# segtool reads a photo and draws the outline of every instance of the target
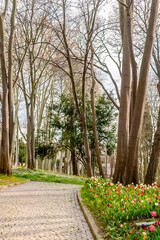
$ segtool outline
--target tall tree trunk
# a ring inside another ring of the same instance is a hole
[[[23,72],[23,67],[21,70],[21,77],[23,88],[23,92],[26,106],[27,118],[27,157],[26,162],[27,168],[31,168],[29,169],[33,168],[31,166],[31,120],[30,111],[30,107],[27,96],[27,92],[26,88],[25,83]]]
[[[136,99],[137,89],[137,83],[138,79],[137,72],[137,63],[135,59],[135,57],[133,45],[133,15],[134,5],[134,1],[130,0],[127,0],[127,5],[130,6],[127,11],[127,19],[128,25],[127,23],[128,29],[128,35],[129,49],[130,57],[132,72],[131,96],[130,107],[130,116],[129,127],[129,131],[131,128],[132,118],[133,116]],[[138,182],[138,145],[137,143],[136,149],[134,171],[133,176],[133,180],[134,182]]]
[[[31,168],[35,169],[35,129],[34,114],[34,100],[32,96],[31,103]]]
[[[106,178],[108,178],[108,160],[107,147],[106,148],[105,153],[106,167]]]
[[[30,116],[27,116],[27,168],[31,169],[32,168],[31,159],[31,123]]]
[[[114,160],[115,156],[113,155],[110,159],[110,166],[111,170],[110,175],[111,178],[113,174],[114,164],[115,158]]]
[[[135,184],[138,184],[139,180],[139,176],[138,163],[138,159],[139,155],[138,157],[139,151],[138,152],[139,148],[139,144],[138,142],[136,147],[135,154],[134,166],[133,173],[133,178],[132,182]]]
[[[9,129],[8,112],[8,91],[7,87],[4,86],[6,84],[2,83],[3,84],[3,93],[2,110],[2,140],[1,145],[2,143],[1,150],[1,169],[0,171],[6,175],[8,175],[10,176],[12,172],[11,165],[11,160],[9,156]]]
[[[13,0],[13,6],[11,18],[11,30],[9,39],[8,54],[8,79],[9,97],[9,152],[11,160],[9,161],[12,161],[12,156],[14,140],[14,130],[15,126],[14,119],[14,100],[13,77],[13,42],[15,26],[15,17],[17,5],[17,0]]]
[[[125,184],[129,184],[133,182],[134,169],[135,163],[135,156],[137,148],[139,141],[141,130],[145,104],[146,94],[147,85],[149,72],[150,62],[153,48],[154,38],[156,28],[158,9],[159,1],[157,0],[153,0],[152,3],[148,29],[147,32],[147,36],[144,51],[141,67],[140,73],[139,82],[137,93],[136,100],[132,122],[131,127],[129,144],[128,151],[128,159],[126,167],[126,177]]]
[[[1,63],[2,85],[3,90],[2,111],[2,134],[1,151],[0,168],[0,172],[2,172],[6,175],[11,175],[12,173],[12,159],[13,139],[14,131],[13,110],[13,84],[12,79],[13,65],[13,61],[12,50],[15,24],[15,20],[16,8],[17,1],[13,0],[11,18],[10,22],[11,24],[11,28],[9,36],[9,40],[8,44],[6,44],[5,39],[5,33],[4,24],[8,9],[8,5],[9,1],[7,0],[5,2],[5,8],[3,13],[0,12],[0,59]],[[8,45],[8,69],[7,71],[5,51],[5,45]]]
[[[93,142],[91,149],[91,159],[92,173],[94,177],[95,175],[95,151],[94,144]]]
[[[73,170],[73,175],[78,175],[78,168],[75,149],[76,145],[75,147],[75,142],[74,137],[71,136],[70,142],[71,148],[71,159]],[[73,111],[70,118],[70,125],[73,132],[74,130],[74,116]],[[70,102],[73,103],[74,101],[73,96],[71,90],[70,91],[71,96],[70,98]]]
[[[87,176],[90,177],[92,176],[91,161],[89,149],[88,133],[87,130],[86,118],[86,114],[84,111],[81,117],[82,128],[83,134],[84,145],[85,151],[86,162],[87,172]]]
[[[19,128],[18,113],[19,106],[18,99],[18,95],[19,91],[18,90],[18,86],[15,90],[16,99],[15,104],[15,124],[16,132],[15,143],[16,141],[15,148],[16,148],[15,153],[16,151],[15,160],[15,169],[17,169],[17,165],[19,156]]]
[[[60,159],[59,166],[59,173],[62,173],[62,169],[63,155],[64,153],[62,149],[61,152],[60,158],[59,161]]]
[[[75,150],[74,148],[71,152],[71,158],[73,169],[73,175],[78,175],[78,170],[76,158]]]
[[[104,172],[103,169],[100,155],[100,151],[99,146],[97,133],[96,120],[95,102],[94,92],[95,88],[95,82],[93,66],[93,60],[94,52],[92,47],[91,51],[92,49],[91,64],[91,69],[92,81],[92,85],[90,93],[91,95],[91,101],[92,117],[92,127],[94,139],[94,143],[96,152],[97,161],[99,169],[100,176],[103,178],[105,178]]]
[[[152,151],[149,164],[148,166],[147,173],[145,177],[145,184],[152,184],[155,180],[156,173],[158,168],[158,165],[160,157],[160,106],[159,108],[159,112],[157,124],[157,129],[155,133],[154,140],[152,148]],[[157,86],[159,94],[159,98],[160,96],[160,80]]]
[[[131,88],[131,72],[130,61],[128,32],[127,19],[127,14],[126,9],[122,6],[120,6],[120,12],[123,16],[121,17],[121,21],[123,25],[122,31],[123,49],[123,53],[122,72],[122,76],[121,95],[119,113],[118,137],[117,156],[115,169],[114,176],[114,182],[115,182],[119,181],[124,183],[124,179],[125,167],[127,161],[129,136],[129,122],[130,110]]]
[[[4,15],[1,14],[0,17],[0,59],[1,63],[2,81],[3,94],[2,105],[2,133],[1,152],[0,171],[6,175],[11,175],[12,171],[11,168],[11,164],[9,156],[9,123],[8,118],[9,114],[8,105],[8,86],[6,66],[5,51],[5,40],[4,23],[4,19],[5,21]]]

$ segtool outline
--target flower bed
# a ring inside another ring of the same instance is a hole
[[[141,184],[135,186],[133,185],[124,186],[121,184],[114,184],[110,181],[99,178],[93,178],[87,180],[84,186],[81,191],[83,200],[87,205],[94,213],[98,217],[99,221],[103,224],[105,231],[105,235],[106,239],[130,239],[134,240],[145,239],[160,239],[160,231],[158,219],[160,216],[160,186],[155,183],[151,186],[148,186]],[[155,223],[147,227],[142,225],[139,229],[136,225],[136,222],[143,222],[147,220],[150,221],[155,221]]]

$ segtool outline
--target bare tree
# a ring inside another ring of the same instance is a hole
[[[38,127],[40,127],[45,104],[47,100],[47,90],[50,85],[53,78],[54,72],[52,72],[45,60],[46,56],[50,58],[47,44],[45,44],[50,36],[46,23],[46,15],[41,13],[41,18],[38,17],[40,13],[35,9],[37,8],[41,11],[41,5],[32,0],[33,1],[23,1],[25,12],[18,11],[17,17],[20,24],[20,27],[17,32],[17,41],[16,52],[17,60],[19,68],[20,75],[19,77],[21,81],[22,85],[19,86],[23,92],[26,106],[27,120],[27,156],[28,168],[35,168],[35,130],[36,126],[35,122],[36,116],[35,114],[36,100],[39,94],[38,92],[39,90],[43,92],[43,98],[44,102],[36,109],[39,112],[37,122],[38,120]],[[25,62],[23,60],[25,55]]]

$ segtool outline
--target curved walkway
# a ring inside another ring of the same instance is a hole
[[[80,186],[73,185],[61,184],[42,182],[29,182],[24,184],[0,191],[0,240],[39,240],[41,239],[46,240],[50,239],[55,240],[93,240],[91,233],[82,213],[79,206],[77,199],[77,192],[80,188]]]

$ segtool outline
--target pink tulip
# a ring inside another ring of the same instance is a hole
[[[150,226],[149,227],[150,232],[153,232],[155,229],[156,228],[152,225]]]
[[[155,211],[153,212],[152,213],[152,217],[156,217],[157,215]]]

